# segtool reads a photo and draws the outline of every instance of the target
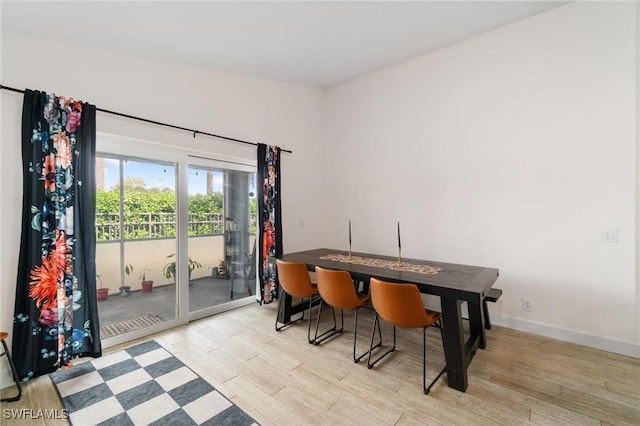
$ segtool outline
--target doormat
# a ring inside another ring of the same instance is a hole
[[[148,327],[152,325],[161,324],[164,320],[157,315],[152,313],[148,313],[141,317],[110,324],[101,325],[100,330],[101,338],[107,338],[123,334],[135,330]]]
[[[258,425],[251,417],[221,394],[210,384],[186,366],[158,343],[152,340],[96,359],[78,364],[68,370],[60,370],[49,374],[68,413],[71,424],[80,426],[101,424],[110,425],[240,425]]]

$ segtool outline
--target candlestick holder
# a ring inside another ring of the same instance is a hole
[[[352,260],[352,253],[351,242],[349,242],[349,249],[348,260]]]

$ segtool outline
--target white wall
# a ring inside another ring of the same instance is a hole
[[[10,34],[2,33],[2,84],[20,89],[27,88],[46,91],[87,101],[102,108],[250,141],[275,144],[294,153],[282,155],[283,181],[282,185],[284,245],[287,250],[297,250],[324,239],[322,210],[308,207],[307,198],[322,191],[321,182],[313,177],[322,175],[321,163],[316,160],[321,153],[324,126],[324,91],[301,86],[119,55]],[[0,241],[0,329],[11,332],[21,223],[22,181],[20,137],[22,95],[2,90],[0,94],[2,109],[1,122],[0,165],[3,232]],[[97,113],[97,131],[157,142],[187,146],[207,151],[214,155],[220,154],[256,161],[256,148],[201,136],[194,139],[190,134]]]
[[[328,214],[327,227],[333,246],[345,246],[348,219],[352,220],[354,250],[396,254],[396,220],[402,223],[404,256],[500,268],[500,276],[496,286],[505,290],[501,300],[491,308],[493,322],[640,357],[635,239],[636,235],[636,14],[634,2],[591,3],[571,4],[333,88],[327,94],[327,154],[335,166],[326,184],[330,188],[328,205],[341,206]],[[618,230],[618,243],[600,243],[601,231]],[[532,299],[533,312],[522,311],[522,298]]]

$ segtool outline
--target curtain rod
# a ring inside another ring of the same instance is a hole
[[[186,131],[192,133],[194,138],[199,134],[216,138],[249,145],[258,146],[258,144],[256,143],[234,138],[219,135],[207,132],[204,132],[179,126],[148,119],[113,111],[108,110],[96,107],[96,111],[114,115],[130,119],[180,130]],[[0,89],[11,91],[19,93],[24,93],[24,90],[14,88],[3,85],[0,85]],[[281,149],[282,152],[292,153],[292,150]]]

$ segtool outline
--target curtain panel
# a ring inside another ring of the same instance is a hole
[[[259,268],[261,303],[267,304],[277,299],[278,291],[274,265],[267,262],[269,256],[275,256],[283,254],[282,241],[281,196],[280,173],[280,148],[276,146],[268,146],[264,144],[258,144],[258,175],[263,184],[258,183],[259,242],[259,253],[260,259]]]
[[[22,231],[16,289],[12,350],[19,378],[24,381],[72,365],[72,358],[87,356],[96,357],[101,355],[96,292],[95,246],[95,145],[96,141],[95,106],[72,99],[37,91],[25,90],[22,121],[23,198]]]

